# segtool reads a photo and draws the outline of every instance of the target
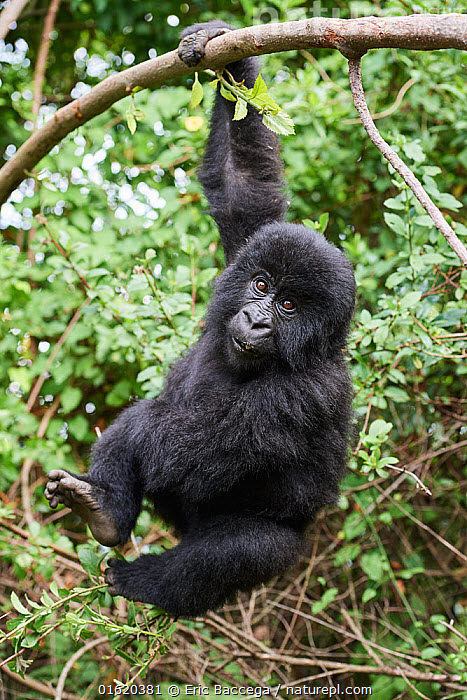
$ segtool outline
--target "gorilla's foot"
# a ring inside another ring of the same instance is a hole
[[[118,545],[120,541],[119,533],[111,513],[101,507],[96,498],[96,493],[98,489],[94,486],[63,470],[53,470],[48,475],[48,480],[45,491],[45,495],[51,507],[55,508],[61,503],[70,508],[87,523],[95,539],[103,545],[111,547]]]

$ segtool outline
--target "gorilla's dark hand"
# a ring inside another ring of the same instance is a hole
[[[205,47],[209,40],[228,32],[234,28],[220,20],[214,20],[210,22],[197,24],[187,28],[181,34],[181,41],[178,48],[178,54],[180,59],[189,66],[195,66],[201,61],[205,54]]]

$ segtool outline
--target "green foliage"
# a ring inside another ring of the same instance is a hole
[[[212,87],[220,84],[220,93],[227,100],[236,102],[233,120],[242,120],[247,116],[248,104],[259,111],[262,115],[262,122],[270,130],[281,135],[289,135],[295,133],[292,119],[287,113],[283,111],[270,95],[261,74],[259,74],[252,88],[248,88],[241,83],[236,82],[228,71],[225,69],[217,73],[217,78],[210,83]],[[196,106],[202,99],[202,89],[196,78],[193,87],[193,92],[190,106]],[[212,71],[208,70],[207,74],[216,75]],[[223,77],[224,72],[228,75],[228,80]]]
[[[49,590],[42,593],[38,603],[25,596],[26,606],[14,591],[10,595],[11,604],[18,615],[7,622],[7,632],[0,632],[0,642],[10,642],[17,657],[8,662],[11,669],[22,673],[31,665],[31,660],[26,660],[23,651],[49,642],[49,637],[59,626],[62,634],[69,634],[74,641],[83,643],[92,637],[96,629],[108,639],[110,647],[115,654],[129,663],[131,683],[138,677],[145,678],[149,664],[158,656],[165,653],[167,643],[176,626],[163,612],[148,621],[141,606],[131,603],[128,607],[127,620],[121,621],[109,616],[101,606],[109,607],[110,597],[106,590],[108,584],[96,582],[100,572],[100,565],[105,555],[98,556],[93,549],[83,545],[79,549],[79,557],[82,565],[93,585],[89,587],[59,588],[54,580],[50,585]],[[150,626],[157,619],[156,632]]]

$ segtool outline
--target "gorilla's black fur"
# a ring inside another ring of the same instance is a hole
[[[339,480],[344,475],[350,423],[351,388],[343,351],[354,306],[355,285],[351,266],[342,253],[317,233],[305,227],[282,222],[286,207],[276,137],[262,125],[260,113],[250,108],[244,121],[232,121],[234,105],[217,95],[206,153],[200,174],[224,246],[227,267],[217,281],[202,337],[186,356],[174,366],[159,400],[141,400],[126,409],[98,440],[93,451],[93,465],[87,476],[52,471],[46,493],[53,508],[62,501],[84,516],[97,540],[107,544],[125,543],[136,522],[144,495],[154,503],[155,510],[180,533],[181,542],[161,555],[143,555],[131,563],[112,559],[107,574],[111,593],[159,606],[175,616],[197,616],[222,605],[232,594],[264,582],[296,562],[304,546],[304,531],[320,507],[337,501]],[[185,29],[179,53],[188,64],[200,59],[206,41],[229,27],[222,22],[215,22]],[[229,65],[233,78],[251,87],[258,73],[257,59],[249,58]]]

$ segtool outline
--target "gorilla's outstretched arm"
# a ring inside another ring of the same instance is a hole
[[[211,130],[199,176],[210,204],[210,210],[218,225],[227,263],[232,262],[238,250],[259,227],[269,222],[282,220],[287,206],[286,199],[282,192],[283,186],[278,140],[275,135],[262,124],[262,117],[257,110],[249,106],[247,115],[243,120],[233,121],[235,103],[222,98],[218,87],[211,123]],[[180,58],[190,65],[194,65],[202,58],[207,41],[233,28],[223,22],[216,20],[205,24],[192,26],[183,32],[179,52]],[[259,63],[256,56],[228,64],[227,69],[236,82],[243,82],[247,87],[252,88],[259,73]]]

